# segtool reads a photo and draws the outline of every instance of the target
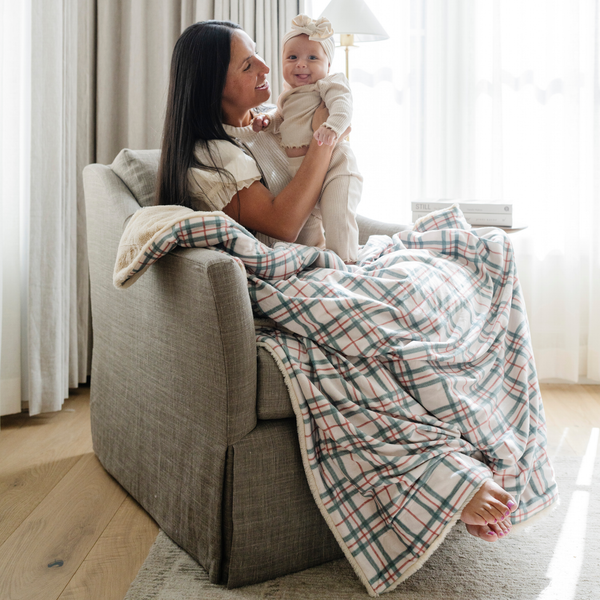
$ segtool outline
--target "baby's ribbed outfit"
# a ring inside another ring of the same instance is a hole
[[[334,149],[319,201],[311,214],[317,218],[309,220],[299,235],[297,242],[309,246],[325,247],[334,251],[345,261],[356,261],[358,252],[358,227],[356,221],[356,209],[361,197],[363,179],[358,170],[356,160],[348,142],[340,140]],[[329,111],[329,117],[324,125],[334,131],[339,138],[350,125],[352,114],[352,97],[348,81],[342,73],[336,73],[327,76],[313,84],[288,89],[279,96],[276,112],[270,114],[271,122],[268,129],[281,134],[281,143],[284,148],[308,146],[313,138],[312,116],[323,99]],[[288,158],[290,175],[294,176],[302,163],[304,157]]]

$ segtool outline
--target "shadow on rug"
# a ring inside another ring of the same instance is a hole
[[[462,524],[458,524],[424,566],[395,590],[382,596],[393,600],[600,600],[600,467],[596,467],[593,475],[580,458],[562,458],[554,461],[561,500],[560,506],[546,517],[496,543],[479,541],[468,534]],[[161,531],[156,541],[124,600],[367,600],[368,594],[345,559],[336,561],[260,584],[230,590],[210,583],[204,570]]]

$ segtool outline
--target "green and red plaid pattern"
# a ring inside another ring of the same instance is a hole
[[[532,353],[528,324],[509,237],[497,228],[472,230],[456,207],[421,218],[414,229],[390,237],[374,235],[360,251],[357,265],[346,266],[332,253],[293,244],[262,245],[241,226],[220,216],[195,213],[153,243],[131,270],[132,276],[175,246],[209,246],[233,256],[247,270],[248,288],[256,316],[271,318],[279,327],[258,329],[256,342],[271,351],[286,377],[299,426],[299,439],[309,484],[319,508],[362,582],[372,596],[388,591],[419,568],[455,524],[463,508],[486,478],[492,477],[519,501],[512,523],[521,523],[551,505],[558,497],[552,468],[547,456],[544,413]]]

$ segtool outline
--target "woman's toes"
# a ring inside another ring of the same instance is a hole
[[[483,525],[487,523],[497,523],[503,520],[512,512],[516,509],[516,503],[510,494],[508,493],[490,478],[485,481],[471,500],[463,510],[461,514],[461,518],[466,524],[477,525]]]
[[[508,519],[506,519],[499,524],[503,528],[505,535],[509,534],[512,528],[512,525]]]
[[[498,541],[499,537],[497,533],[491,529],[491,527],[487,525],[480,526],[476,525],[472,525],[466,524],[467,531],[472,535],[481,539],[488,542],[494,542]]]
[[[491,520],[488,514],[483,511],[474,514],[471,520],[470,524],[474,524],[480,526],[486,526]]]
[[[509,522],[505,520],[500,522],[496,524],[492,524],[488,525],[489,529],[495,533],[498,537],[502,538],[508,536],[511,530],[511,526]]]
[[[517,505],[513,497],[507,492],[499,486],[497,486],[497,489],[492,493],[499,504],[497,505],[499,510],[503,512],[503,516],[507,516],[516,509]]]
[[[490,515],[488,522],[499,522],[505,518],[504,510],[495,503],[491,503],[486,506],[487,513]]]

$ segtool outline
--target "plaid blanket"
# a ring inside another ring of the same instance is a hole
[[[517,276],[510,239],[499,229],[472,230],[457,207],[423,217],[413,229],[392,236],[373,236],[360,250],[358,264],[347,266],[331,252],[283,242],[267,248],[240,225],[219,213],[175,213],[133,252],[127,244],[128,260],[115,271],[115,285],[123,287],[175,246],[206,246],[231,255],[247,273],[248,289],[256,316],[269,318],[277,326],[257,328],[257,344],[268,349],[284,374],[297,418],[299,439],[307,478],[317,505],[370,596],[391,590],[423,565],[460,517],[461,511],[486,479],[491,477],[519,501],[511,519],[516,526],[552,505],[559,497],[547,453],[544,414],[534,363],[526,313]]]

